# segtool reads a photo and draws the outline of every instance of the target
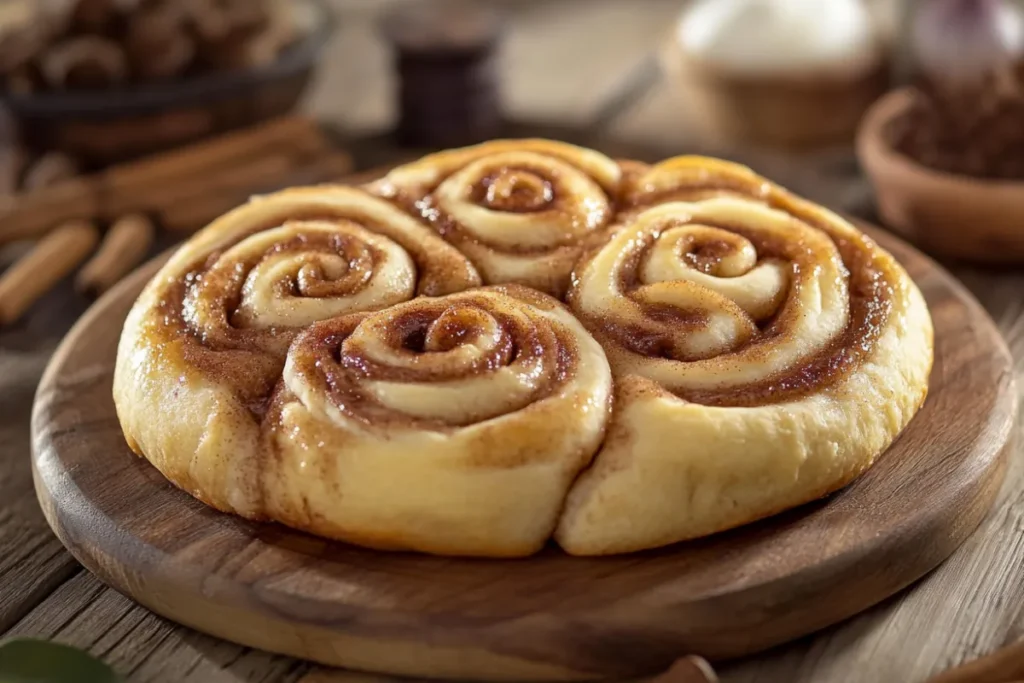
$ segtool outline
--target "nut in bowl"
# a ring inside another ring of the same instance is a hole
[[[866,115],[860,129],[857,144],[858,156],[875,189],[880,214],[885,224],[927,250],[944,257],[988,263],[1011,264],[1024,262],[1024,180],[992,179],[956,174],[932,168],[895,148],[890,131],[893,124],[910,112],[915,102],[914,90],[905,89],[892,92],[878,101]]]
[[[16,0],[0,26],[4,50],[0,50],[0,70],[3,81],[0,99],[20,125],[25,140],[32,146],[57,149],[92,164],[102,165],[175,147],[215,134],[266,120],[292,110],[303,93],[332,29],[331,15],[320,0],[261,0],[255,3],[242,0],[151,0],[144,2],[114,2],[107,0],[68,0],[48,3]]]

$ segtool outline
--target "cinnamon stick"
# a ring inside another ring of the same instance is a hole
[[[45,294],[85,259],[95,246],[99,236],[98,231],[93,223],[78,220],[66,223],[43,238],[32,250],[4,272],[0,280],[0,325],[10,324],[20,318],[32,304]]]
[[[90,179],[76,178],[45,189],[17,196],[0,197],[0,245],[19,240],[39,237],[56,225],[73,219],[92,219],[98,213],[99,201],[95,185]]]
[[[79,272],[76,278],[76,289],[83,293],[94,296],[105,292],[145,258],[153,242],[155,235],[155,227],[149,218],[141,214],[130,214],[120,219],[111,226],[104,237],[98,250]]]
[[[200,180],[221,172],[240,168],[246,163],[276,153],[305,156],[328,148],[330,143],[317,124],[306,117],[294,116],[276,120],[175,151],[113,168],[103,176],[102,185],[109,202],[107,209],[116,216],[139,207],[126,208],[123,204],[140,204],[154,193],[158,193],[179,182]]]
[[[185,196],[194,196],[213,179],[252,172],[245,170],[252,165],[279,163],[279,172],[286,175],[287,169],[300,166],[319,155],[331,152],[331,143],[316,123],[307,118],[297,116],[276,120],[165,154],[115,167],[97,176],[77,178],[16,197],[0,197],[0,245],[16,240],[38,237],[55,225],[69,220],[83,218],[112,221],[130,212],[160,213]],[[269,155],[285,162],[264,162]]]

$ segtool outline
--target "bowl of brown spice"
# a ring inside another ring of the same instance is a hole
[[[906,39],[915,73],[913,86],[887,94],[872,107],[862,121],[857,142],[859,157],[874,186],[880,215],[885,223],[932,252],[947,257],[987,263],[1024,263],[1024,13],[1017,4],[1004,0],[935,0],[918,4],[911,14]]]
[[[62,151],[94,167],[167,149],[283,114],[295,107],[309,82],[333,27],[332,17],[322,0],[6,0],[0,8],[0,100],[18,123],[24,143],[33,148]]]
[[[857,142],[859,158],[874,187],[880,216],[885,224],[935,254],[951,258],[988,263],[1024,263],[1024,150],[1011,140],[1024,137],[1023,119],[1008,115],[995,117],[969,145],[943,142],[917,92],[910,88],[894,91],[877,102],[863,120]]]

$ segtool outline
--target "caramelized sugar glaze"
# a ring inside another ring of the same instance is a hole
[[[666,385],[674,394],[702,404],[739,406],[787,400],[839,380],[869,353],[890,312],[893,283],[900,277],[870,239],[836,216],[798,198],[740,166],[703,158],[676,158],[651,167],[634,161],[614,162],[595,153],[543,141],[495,143],[437,154],[401,168],[368,187],[426,221],[471,259],[489,283],[518,282],[564,298],[625,369],[649,366],[656,379],[668,373],[669,363],[642,363],[625,355],[684,362],[719,360],[702,364],[716,380]],[[804,292],[809,288],[827,290],[833,325],[806,346],[752,378],[727,378],[730,366],[757,360],[764,364],[807,331]],[[586,306],[579,278],[593,265],[593,252],[601,245],[615,256],[615,282],[605,282],[600,295],[622,300]],[[711,334],[712,314],[731,317],[734,330],[729,341],[696,352],[686,339]],[[733,206],[737,198],[759,205]],[[692,203],[707,202],[695,212]]]
[[[159,300],[159,324],[150,328],[155,347],[172,342],[179,344],[187,365],[236,388],[241,399],[259,412],[279,378],[287,349],[297,333],[318,320],[353,312],[377,310],[420,296],[437,296],[479,285],[481,279],[465,258],[390,206],[351,188],[290,190],[250,202],[208,227],[203,245],[172,265],[178,274],[165,277]]]
[[[622,179],[621,165],[597,152],[543,140],[493,142],[469,148],[438,153],[391,171],[385,178],[369,186],[370,191],[387,198],[428,223],[474,263],[488,283],[518,283],[561,298],[567,288],[572,268],[585,249],[602,241],[613,218]]]
[[[538,313],[558,306],[553,302],[546,302],[529,290],[513,286],[477,290],[439,299],[422,299],[375,314],[354,314],[315,324],[299,337],[290,355],[291,375],[329,399],[346,418],[369,425],[410,424],[419,429],[444,430],[531,408],[557,392],[573,376],[577,359],[576,341],[567,329]]]
[[[839,217],[795,197],[743,167],[710,159],[683,156],[649,167],[554,141],[501,141],[427,156],[361,188],[330,186],[289,190],[259,198],[218,220],[187,243],[150,283],[129,317],[119,351],[115,396],[128,442],[175,483],[221,509],[375,547],[457,554],[522,555],[539,548],[565,517],[582,505],[572,482],[593,461],[576,488],[592,488],[603,460],[622,460],[609,445],[623,433],[633,399],[644,392],[711,409],[784,405],[827,392],[855,374],[905,307],[911,283],[889,255]],[[151,411],[176,409],[162,394],[203,396],[196,408],[212,415],[185,435],[146,427],[129,400]],[[648,547],[694,535],[675,532],[634,543],[576,543],[564,520],[556,538],[571,552],[592,554]],[[410,472],[436,487],[438,499],[401,490]],[[473,522],[452,498],[476,501]],[[708,533],[738,522],[706,524]]]
[[[617,369],[646,376],[685,400],[709,405],[748,406],[795,399],[841,380],[871,352],[892,311],[892,298],[903,276],[894,261],[865,236],[837,216],[792,195],[741,166],[700,158],[682,156],[645,169],[634,166],[623,188],[618,217],[611,240],[577,265],[568,301],[603,344]]]

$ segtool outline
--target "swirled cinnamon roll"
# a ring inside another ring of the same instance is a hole
[[[314,325],[297,339],[289,352],[282,385],[268,417],[272,435],[265,476],[267,514],[294,527],[372,547],[460,555],[519,556],[538,551],[554,530],[567,490],[600,444],[610,407],[611,374],[602,349],[562,304],[533,290],[512,286],[479,289],[439,298],[422,298],[375,313],[344,316]]]
[[[867,468],[907,424],[925,399],[932,358],[932,323],[920,292],[893,258],[840,217],[796,197],[742,167],[713,160],[683,157],[662,163],[630,179],[614,237],[577,266],[568,298],[573,310],[604,346],[616,377],[615,411],[604,445],[571,491],[556,536],[563,548],[574,554],[608,554],[656,547],[734,527],[818,498],[845,485]]]
[[[519,556],[535,552],[551,537],[571,554],[596,555],[642,550],[721,531],[794,507],[840,489],[869,467],[907,425],[925,398],[932,359],[932,324],[922,295],[894,258],[839,216],[794,196],[744,167],[700,157],[680,157],[649,167],[559,143],[531,140],[497,142],[425,157],[368,186],[294,189],[255,200],[215,222],[183,246],[148,284],[129,315],[120,342],[114,381],[115,405],[128,442],[174,483],[216,508],[375,548],[458,555]]]
[[[271,393],[280,378],[288,347],[297,334],[314,322],[341,315],[383,309],[421,295],[438,296],[480,285],[478,273],[465,258],[425,226],[387,202],[356,188],[326,186],[291,190],[257,198],[212,223],[177,251],[147,286],[128,316],[119,346],[114,381],[114,404],[130,447],[150,460],[168,479],[214,507],[252,517],[263,516],[259,460],[261,422]]]
[[[472,261],[488,284],[517,283],[560,297],[565,292],[574,263],[587,247],[600,241],[612,217],[622,174],[619,164],[598,152],[563,143],[541,140],[503,140],[429,155],[418,161],[397,168],[369,189],[394,201],[425,220]]]

